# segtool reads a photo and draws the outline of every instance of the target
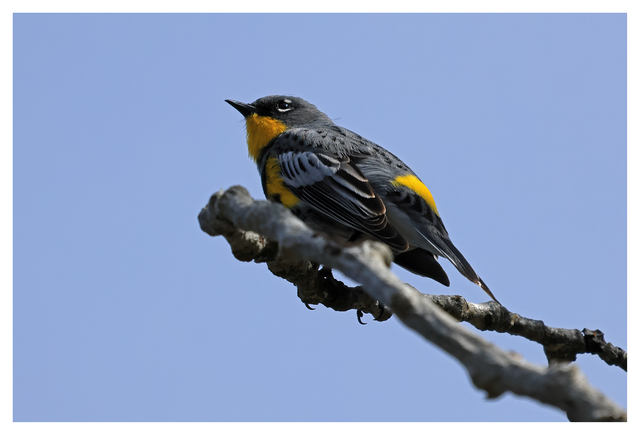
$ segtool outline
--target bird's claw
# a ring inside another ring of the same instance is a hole
[[[364,315],[365,314],[361,311],[363,310],[358,309],[357,312],[357,318],[358,322],[362,325],[366,325],[366,323],[361,320]]]

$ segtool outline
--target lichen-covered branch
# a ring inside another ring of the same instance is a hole
[[[292,283],[297,287],[299,298],[307,305],[321,304],[337,311],[358,310],[363,313],[369,313],[378,321],[388,320],[392,312],[367,294],[361,286],[350,287],[333,278],[330,272],[299,256],[284,258],[280,255],[277,242],[268,240],[254,232],[240,230],[220,216],[212,219],[210,211],[213,207],[206,207],[199,217],[202,229],[211,235],[223,235],[229,243],[236,258],[242,261],[266,262],[272,273]],[[468,322],[480,330],[486,330],[520,336],[541,344],[550,363],[576,361],[577,355],[586,353],[597,355],[608,364],[627,370],[627,353],[622,349],[604,340],[604,335],[600,330],[555,328],[545,325],[543,321],[530,319],[521,316],[494,302],[479,304],[473,303],[460,296],[430,295],[423,295],[459,321]]]
[[[470,322],[481,329],[491,329],[496,325],[507,325],[494,329],[526,336],[527,324],[533,322],[543,332],[545,327],[552,333],[556,330],[509,312],[496,304],[472,304],[458,297],[426,296],[402,282],[388,269],[393,257],[390,250],[380,243],[368,242],[352,246],[343,246],[318,235],[282,206],[264,201],[254,201],[243,187],[235,186],[224,192],[216,193],[198,216],[202,229],[210,235],[223,235],[229,243],[236,258],[245,261],[255,260],[267,262],[272,272],[296,284],[301,298],[307,305],[320,303],[338,309],[360,309],[382,319],[391,315],[385,307],[389,307],[403,323],[459,360],[467,370],[474,384],[488,393],[488,397],[497,397],[506,392],[530,397],[563,410],[571,421],[626,421],[626,412],[589,384],[576,365],[552,364],[547,368],[534,365],[506,352],[457,324],[453,317]],[[326,273],[318,273],[317,264],[339,270],[363,286],[354,288],[343,286]],[[551,348],[546,355],[557,353],[562,356],[551,360],[571,360],[563,355],[567,351]],[[531,332],[527,338],[541,341],[544,335]],[[588,346],[598,346],[596,337]],[[496,318],[495,325],[486,319]],[[454,298],[455,304],[443,299]]]
[[[549,363],[572,362],[576,360],[577,355],[587,353],[597,355],[608,364],[617,366],[627,371],[627,352],[604,340],[604,334],[598,330],[592,331],[586,328],[582,330],[550,327],[539,320],[528,319],[510,311],[503,306],[493,303],[477,304],[469,302],[460,296],[441,296],[425,295],[444,310],[460,321],[468,322],[480,330],[489,330],[524,337],[542,345]]]

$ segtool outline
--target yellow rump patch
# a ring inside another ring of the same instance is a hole
[[[300,201],[285,185],[280,173],[280,167],[276,157],[271,157],[267,160],[266,169],[266,194],[268,199],[273,199],[278,198],[281,203],[288,208],[292,207]]]
[[[260,116],[255,113],[246,118],[247,142],[250,156],[256,161],[258,160],[261,150],[274,138],[286,130],[288,129],[283,123],[275,119],[268,117]]]
[[[431,193],[424,183],[418,178],[414,175],[405,175],[396,177],[391,183],[395,186],[404,186],[408,188],[417,194],[424,199],[431,209],[439,216],[439,214],[433,197]]]

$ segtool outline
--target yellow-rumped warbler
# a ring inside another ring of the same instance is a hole
[[[449,287],[448,277],[437,260],[438,255],[445,257],[468,279],[478,285],[494,300],[498,302],[486,285],[450,240],[430,191],[408,166],[387,150],[347,129],[337,126],[322,112],[305,100],[290,96],[267,96],[248,104],[232,100],[225,100],[245,117],[249,154],[257,163],[266,197],[287,207],[312,228],[328,235],[352,242],[364,237],[376,239],[386,244],[393,250],[395,263],[416,274],[433,279]]]

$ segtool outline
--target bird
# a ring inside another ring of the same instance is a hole
[[[448,276],[438,261],[439,256],[448,259],[464,277],[476,284],[496,302],[501,304],[450,239],[430,190],[404,162],[384,148],[347,129],[337,125],[314,105],[299,97],[280,95],[270,95],[248,103],[228,99],[224,100],[241,113],[245,119],[249,157],[257,164],[265,196],[270,201],[280,203],[289,209],[313,229],[341,241],[353,243],[366,239],[378,240],[390,247],[394,255],[394,263],[417,275],[430,278],[448,287],[450,283]]]

